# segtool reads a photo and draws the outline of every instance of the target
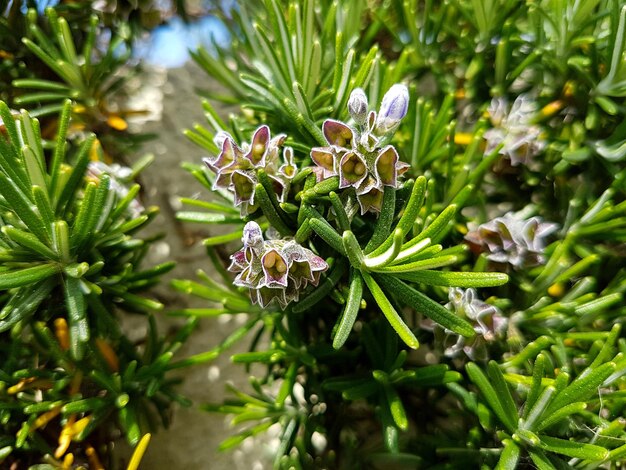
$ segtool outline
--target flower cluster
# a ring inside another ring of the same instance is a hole
[[[465,237],[468,242],[480,251],[487,252],[487,259],[497,263],[507,263],[518,269],[540,265],[544,263],[543,253],[545,246],[545,238],[551,234],[558,228],[557,224],[542,221],[540,217],[523,218],[518,214],[509,212],[486,223],[469,232]]]
[[[235,285],[249,288],[253,303],[259,303],[263,308],[276,300],[283,310],[290,302],[298,300],[300,292],[310,283],[315,286],[319,283],[321,273],[328,269],[328,264],[321,258],[292,240],[278,239],[264,240],[260,226],[255,222],[248,222],[244,227],[242,240],[243,248],[232,255],[229,270],[238,273],[234,281]]]
[[[410,167],[405,163],[400,161],[397,151],[392,145],[385,145],[396,130],[407,112],[409,95],[407,88],[403,85],[396,84],[385,94],[378,114],[374,111],[368,112],[368,100],[362,89],[354,89],[348,103],[348,110],[355,123],[354,127],[339,121],[328,119],[323,123],[323,130],[328,146],[312,148],[311,159],[315,164],[319,181],[338,175],[340,188],[354,187],[362,214],[369,211],[380,212],[384,186],[397,187],[399,176]]]
[[[279,154],[286,137],[282,134],[271,139],[269,126],[262,125],[254,133],[250,144],[245,143],[240,147],[236,144],[231,136],[223,131],[215,137],[215,142],[221,150],[217,157],[204,160],[207,166],[217,174],[212,189],[226,189],[234,194],[234,205],[239,207],[242,215],[252,214],[258,207],[255,200],[255,189],[258,182],[257,172],[261,170],[265,171],[271,180],[279,200],[283,203],[289,190],[290,183],[297,171],[293,156],[293,151],[291,147],[283,147],[282,163]]]
[[[519,95],[507,114],[508,104],[504,98],[494,98],[488,108],[488,112],[493,128],[488,130],[483,134],[487,142],[486,153],[493,152],[500,144],[504,144],[498,153],[509,157],[512,167],[521,164],[528,165],[534,156],[538,155],[545,146],[545,142],[541,139],[542,132],[541,128],[532,122],[538,111],[537,104],[526,95]]]
[[[472,338],[466,338],[446,330],[447,335],[446,340],[454,339],[455,343],[445,348],[444,354],[449,357],[456,357],[462,352],[472,360],[483,360],[487,358],[486,344],[504,336],[508,323],[508,319],[504,317],[498,308],[477,298],[477,293],[475,289],[449,288],[449,303],[445,306],[460,317],[468,320],[473,324],[476,335]]]

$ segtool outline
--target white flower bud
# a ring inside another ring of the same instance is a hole
[[[357,124],[361,125],[365,123],[367,119],[368,107],[368,100],[366,94],[361,88],[357,88],[352,91],[348,103],[348,109],[351,116]]]

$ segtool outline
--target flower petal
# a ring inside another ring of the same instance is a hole
[[[236,162],[237,158],[241,153],[241,151],[237,146],[232,139],[226,138],[223,142],[221,151],[215,159],[211,160],[206,158],[205,162],[209,168],[216,172]]]
[[[361,213],[362,215],[369,211],[377,212],[379,213],[381,209],[383,196],[383,192],[376,188],[372,188],[368,193],[357,195],[358,202],[361,208]]]
[[[253,136],[249,151],[245,156],[255,167],[263,167],[265,164],[265,158],[268,150],[270,139],[270,131],[268,126],[262,124],[255,132]]]
[[[323,124],[323,132],[329,144],[335,146],[342,148],[352,148],[353,143],[355,140],[355,133],[349,126],[342,122],[330,119],[327,119]]]
[[[278,172],[281,176],[287,180],[293,179],[296,175],[298,171],[297,167],[294,161],[293,153],[293,149],[290,147],[285,147],[283,151],[283,159],[284,163],[279,167]]]
[[[255,289],[251,292],[251,296],[253,303],[257,303],[262,307],[268,307],[274,300],[278,303],[283,310],[288,303],[285,294],[285,288],[274,288],[262,287],[258,289]]]
[[[366,179],[364,179],[356,189],[357,196],[368,193],[374,188],[382,191],[383,187],[382,182],[378,179],[376,174],[369,173]]]
[[[397,152],[393,146],[389,145],[380,151],[375,163],[376,171],[383,185],[396,187],[397,181],[397,170],[396,166],[399,159]]]
[[[251,171],[237,170],[233,172],[231,179],[231,188],[234,192],[235,196],[235,201],[234,199],[235,206],[239,206],[244,202],[254,203],[254,199],[256,180],[256,175]]]
[[[321,179],[325,179],[337,174],[336,165],[336,157],[334,153],[330,147],[319,147],[315,148],[312,148],[310,155],[312,161],[322,170],[321,172],[322,176]]]
[[[356,187],[367,177],[368,173],[367,165],[364,159],[354,152],[347,152],[342,158],[340,162],[339,169],[340,181],[339,188],[345,188],[351,186]]]
[[[265,253],[261,259],[261,261],[265,278],[263,285],[267,287],[286,287],[288,282],[288,276],[289,270],[288,261],[276,250],[270,250]]]
[[[245,250],[241,249],[230,256],[231,263],[227,270],[231,272],[240,272],[247,267],[249,263],[246,258]]]
[[[285,202],[288,193],[289,187],[289,181],[284,179],[284,177],[280,176],[272,175],[268,175],[272,183],[273,190],[277,197],[280,202]]]

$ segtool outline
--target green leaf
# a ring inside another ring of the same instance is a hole
[[[573,414],[582,413],[587,408],[587,404],[582,402],[577,402],[564,406],[553,413],[547,416],[543,417],[543,420],[538,423],[535,428],[537,432],[547,428],[565,418]]]
[[[343,233],[342,241],[344,248],[346,254],[353,268],[360,270],[364,268],[364,263],[363,252],[353,232],[348,230]]]
[[[277,395],[275,403],[277,407],[283,407],[285,402],[285,401],[292,391],[296,379],[298,368],[298,363],[294,362],[289,367],[286,374],[285,373],[285,378]]]
[[[122,199],[118,201],[115,208],[111,214],[109,218],[112,222],[116,221],[125,213],[132,202],[137,196],[140,190],[140,185],[134,183],[129,189],[127,194]],[[177,216],[178,219],[178,213]]]
[[[537,449],[528,449],[528,452],[533,462],[538,470],[556,470],[556,468],[551,462],[545,454],[541,451]]]
[[[181,221],[211,224],[233,224],[242,222],[240,217],[227,216],[226,214],[216,213],[197,212],[187,211],[181,211],[176,213],[176,218]]]
[[[85,186],[84,194],[72,227],[70,239],[72,249],[71,252],[76,252],[76,249],[80,244],[83,238],[87,236],[88,232],[87,221],[92,211],[95,210],[94,206],[94,202],[97,185],[95,182],[90,182]]]
[[[118,412],[118,416],[120,424],[125,433],[127,441],[131,446],[135,446],[139,441],[142,435],[134,406],[127,405],[126,407],[121,408]]]
[[[547,348],[554,343],[553,339],[547,336],[541,336],[535,340],[529,343],[522,351],[508,359],[507,361],[502,364],[502,367],[506,369],[510,367],[515,367],[534,357],[539,353]]]
[[[17,79],[12,81],[12,86],[19,88],[36,89],[63,93],[67,93],[71,92],[71,88],[61,83],[53,81],[40,79]]]
[[[68,403],[63,406],[62,411],[65,414],[82,413],[91,412],[96,409],[101,408],[107,405],[107,401],[101,397],[93,397],[90,398],[72,401]]]
[[[247,430],[235,435],[228,438],[221,442],[218,448],[221,452],[222,451],[228,450],[236,446],[241,444],[247,438],[261,433],[265,431],[275,423],[270,420],[269,421],[265,421]]]
[[[44,172],[38,157],[32,148],[28,146],[23,146],[21,150],[23,155],[23,159],[32,185],[37,186],[43,188],[47,187]]]
[[[336,192],[339,188],[339,176],[333,176],[322,181],[316,184],[310,188],[300,194],[300,199],[305,202],[309,199],[321,196],[327,195],[331,192]],[[296,196],[296,200],[298,200],[298,196]]]
[[[504,446],[499,460],[494,470],[515,470],[520,457],[521,451],[520,447],[512,440],[508,439],[503,440]]]
[[[390,412],[393,419],[398,428],[403,431],[407,430],[409,425],[405,410],[402,401],[399,396],[394,387],[388,384],[384,384],[383,386],[387,402],[389,406]]]
[[[409,243],[403,248],[406,248],[413,244],[426,238],[430,238],[433,243],[437,243],[443,236],[449,224],[453,219],[456,213],[457,207],[455,204],[451,204],[444,209],[433,221],[432,223]]]
[[[578,458],[588,460],[603,460],[607,458],[609,454],[608,450],[599,446],[578,441],[571,441],[544,435],[539,435],[540,447],[544,450],[564,455],[573,458]]]
[[[383,438],[387,451],[393,454],[399,453],[398,429],[390,413],[386,407],[381,407],[381,418],[383,429]]]
[[[65,298],[67,308],[70,342],[70,350],[74,358],[78,360],[83,359],[86,344],[90,337],[89,327],[87,318],[86,305],[80,279],[69,277],[65,277],[63,281]]]
[[[565,406],[575,402],[584,401],[592,395],[598,393],[598,388],[609,376],[615,372],[617,365],[613,362],[604,364],[593,370],[586,369],[586,373],[582,374],[578,377],[568,386],[557,395],[547,411],[548,415],[553,413]]]
[[[413,349],[417,349],[419,346],[419,342],[411,330],[401,318],[389,301],[375,280],[366,272],[362,272],[363,278],[367,286],[378,305],[390,324],[404,342]]]
[[[4,290],[37,283],[59,272],[61,268],[56,264],[47,263],[28,268],[8,270],[0,272],[0,290]]]
[[[385,187],[380,214],[371,237],[364,250],[366,254],[370,252],[385,242],[391,232],[391,228],[395,215],[396,188],[390,187]]]
[[[522,426],[525,429],[536,431],[535,423],[545,411],[553,397],[556,392],[556,388],[553,386],[547,386],[544,390],[535,401],[526,418]]]
[[[50,195],[56,194],[56,185],[57,187],[60,166],[64,159],[66,143],[66,137],[70,119],[71,111],[71,100],[65,100],[58,121],[58,127],[56,139],[56,143],[52,157],[49,164],[50,186]]]
[[[15,122],[15,117],[7,105],[4,101],[0,101],[0,117],[2,121],[8,135],[11,143],[13,147],[17,150],[20,140],[18,135],[17,126]]]
[[[333,347],[336,349],[340,349],[348,338],[356,319],[361,303],[363,291],[363,286],[362,279],[358,272],[353,269],[351,272],[350,286],[349,291],[348,298],[340,319],[339,320],[333,341]]]
[[[437,365],[425,366],[405,372],[407,373],[397,379],[397,380],[403,383],[408,383],[423,387],[439,386],[445,384],[461,380],[462,375],[455,371],[449,371],[449,367],[444,364],[435,364]],[[396,378],[392,376],[392,382],[395,382]]]
[[[396,274],[405,273],[411,273],[422,270],[429,270],[429,269],[447,266],[455,263],[459,261],[459,257],[455,255],[445,255],[443,256],[437,256],[423,260],[415,261],[404,264],[399,264],[391,266],[382,266],[373,268],[376,272]]]
[[[2,226],[2,232],[10,239],[16,243],[37,253],[47,259],[58,260],[59,256],[56,252],[44,244],[34,235],[11,226]]]
[[[490,407],[504,426],[508,432],[513,433],[517,427],[517,422],[511,421],[510,413],[505,411],[504,407],[496,390],[478,366],[474,363],[468,363],[466,366],[467,373],[472,382],[477,386]]]
[[[333,210],[338,223],[341,230],[346,231],[350,230],[350,223],[349,219],[342,202],[338,195],[334,191],[330,191],[329,196],[330,200],[333,207]]]
[[[424,176],[420,176],[416,180],[413,186],[411,194],[398,223],[396,226],[396,230],[400,229],[405,234],[409,234],[423,204],[426,191],[427,181]],[[390,247],[393,241],[393,234],[390,234],[383,243],[371,252],[372,257],[373,256],[379,255]]]
[[[415,309],[418,312],[430,318],[444,327],[454,332],[466,337],[471,337],[476,334],[471,324],[465,320],[459,317],[452,312],[410,286],[390,275],[378,275],[376,278],[383,286],[386,290],[396,296],[400,302]]]
[[[67,224],[64,220],[60,220],[53,223],[53,245],[56,251],[61,257],[64,262],[69,262],[71,258],[70,245],[69,229]]]
[[[37,212],[37,209],[29,197],[20,190],[13,181],[7,178],[4,173],[0,173],[0,193],[6,200],[11,202],[12,209],[15,213],[30,230],[41,240],[45,242],[50,242],[51,227],[46,227],[41,217]]]
[[[28,318],[33,315],[43,300],[47,299],[50,293],[57,283],[53,278],[49,278],[37,284],[22,288],[15,292],[8,301],[0,312],[0,331],[5,331],[11,328],[19,322]]]
[[[309,219],[309,225],[326,243],[336,251],[346,256],[346,252],[344,247],[342,238],[325,219],[320,217],[318,218],[313,218]]]
[[[516,426],[519,419],[517,408],[507,384],[497,362],[490,360],[488,366],[488,374],[492,384],[498,396],[504,412],[506,413],[508,422],[512,423]]]
[[[448,272],[424,270],[407,273],[402,273],[397,275],[397,277],[408,281],[430,285],[468,288],[473,287],[492,287],[502,285],[508,282],[508,276],[503,273],[477,272]]]
[[[376,255],[372,253],[365,258],[365,266],[374,270],[382,270],[389,264],[394,262],[400,253],[404,237],[404,233],[400,229],[396,229],[393,233],[392,242],[386,251]]]
[[[544,374],[544,370],[546,362],[546,358],[544,354],[540,352],[535,361],[533,367],[531,386],[527,396],[522,417],[526,419],[530,411],[540,394],[542,379]]]
[[[69,177],[64,186],[57,202],[57,215],[60,210],[64,210],[69,201],[74,201],[76,196],[76,192],[83,181],[86,169],[89,162],[89,154],[96,141],[96,137],[94,134],[90,134],[82,144],[79,149],[73,168]]]
[[[269,223],[273,227],[283,236],[289,236],[293,235],[293,231],[286,224],[281,216],[280,212],[284,213],[277,204],[275,205],[268,193],[262,184],[258,183],[255,188],[257,200],[262,211]]]
[[[45,227],[52,227],[54,220],[54,215],[50,200],[46,189],[38,186],[33,186],[32,191],[37,209],[43,221]]]

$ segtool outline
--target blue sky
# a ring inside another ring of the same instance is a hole
[[[169,22],[154,29],[148,39],[141,39],[136,45],[135,54],[149,63],[170,68],[181,67],[190,59],[188,50],[203,46],[210,51],[214,48],[213,42],[225,47],[230,41],[227,29],[217,17],[207,16],[198,20],[186,24],[178,17],[172,18]]]

